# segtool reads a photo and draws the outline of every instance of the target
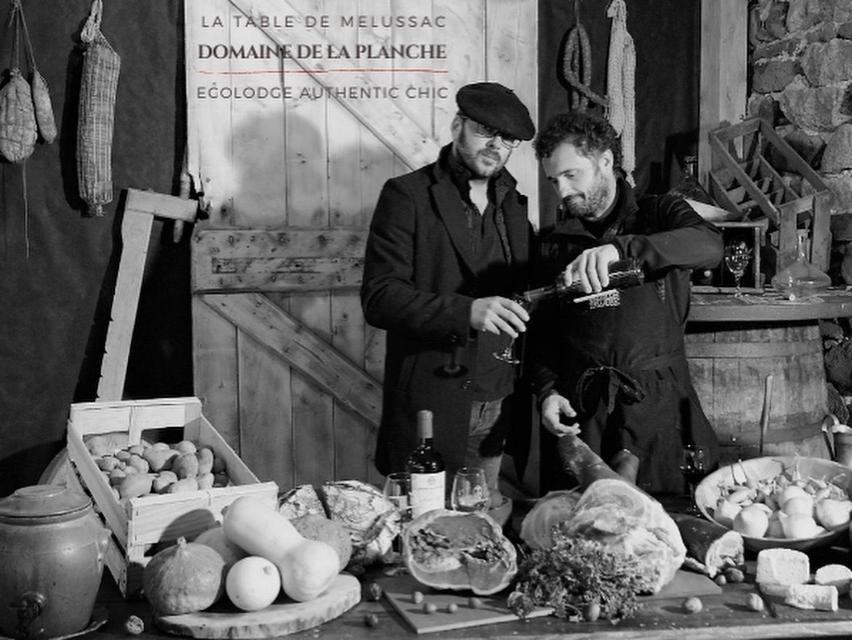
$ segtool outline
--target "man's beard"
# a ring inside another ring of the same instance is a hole
[[[602,177],[599,170],[595,176],[595,181],[592,187],[588,193],[563,198],[562,202],[565,209],[568,214],[573,217],[589,220],[595,220],[600,218],[605,212],[611,196],[611,190],[608,183]]]
[[[491,150],[487,147],[473,153],[464,150],[467,139],[467,133],[463,130],[460,135],[458,148],[460,157],[465,165],[471,172],[475,178],[489,178],[500,170],[503,166],[502,158],[499,152]],[[486,157],[494,163],[487,167],[478,167],[476,161],[478,157]]]

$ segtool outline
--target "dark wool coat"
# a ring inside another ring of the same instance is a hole
[[[477,351],[484,349],[495,350],[495,336],[470,330],[470,311],[474,298],[498,294],[507,296],[526,287],[528,258],[532,230],[527,218],[527,199],[515,189],[515,179],[504,169],[492,179],[502,183],[497,191],[505,194],[501,204],[512,262],[498,278],[500,291],[482,291],[471,251],[464,201],[445,164],[449,145],[440,152],[443,160],[385,182],[376,206],[367,242],[361,298],[367,322],[388,332],[384,380],[383,408],[376,449],[375,467],[383,474],[404,469],[405,458],[416,446],[416,411],[425,408],[434,412],[435,448],[442,454],[450,470],[462,465],[472,401],[496,399],[483,392],[476,368]],[[450,378],[439,373],[453,362],[467,370],[465,375]],[[501,437],[497,437],[491,455],[499,453]],[[505,434],[508,425],[505,420],[495,432]]]
[[[579,414],[582,438],[607,461],[625,447],[640,457],[639,486],[655,492],[679,491],[683,483],[679,468],[682,446],[689,441],[709,448],[711,466],[718,455],[718,444],[691,382],[682,341],[689,306],[691,269],[715,267],[722,258],[721,231],[701,218],[681,197],[673,195],[647,196],[637,202],[630,187],[620,178],[615,210],[594,234],[579,220],[571,218],[562,221],[541,241],[549,268],[542,277],[548,282],[585,249],[610,243],[618,249],[620,258],[637,258],[645,276],[645,284],[621,291],[621,304],[613,307],[563,301],[546,304],[533,312],[533,384],[540,401],[553,388],[568,399]]]

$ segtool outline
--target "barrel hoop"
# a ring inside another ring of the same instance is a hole
[[[802,342],[742,342],[720,343],[686,342],[686,354],[688,358],[727,358],[734,359],[799,356],[821,354],[822,346],[820,341],[813,340]]]

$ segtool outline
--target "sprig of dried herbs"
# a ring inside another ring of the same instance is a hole
[[[562,526],[557,526],[553,533],[554,545],[548,549],[523,551],[515,588],[508,598],[508,607],[522,619],[537,606],[553,607],[555,615],[562,618],[579,620],[581,610],[593,602],[599,606],[602,617],[614,623],[635,613],[639,607],[637,594],[648,591],[647,569],[642,567],[637,557],[592,539],[571,537]]]

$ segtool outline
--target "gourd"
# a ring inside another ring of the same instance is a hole
[[[273,507],[256,498],[243,496],[231,503],[224,512],[223,529],[227,538],[250,554],[263,557],[274,563],[280,571],[283,590],[290,599],[302,602],[315,599],[327,589],[340,570],[339,556],[333,547],[324,542],[305,539],[287,518],[282,515]]]
[[[490,595],[506,588],[512,581],[518,570],[516,550],[512,543],[502,532],[502,527],[487,514],[475,512],[469,513],[436,509],[423,514],[411,522],[403,531],[403,559],[411,575],[420,583],[442,590],[469,590],[478,595]]]
[[[157,552],[143,569],[143,588],[145,596],[157,615],[174,615],[204,610],[216,602],[224,594],[224,561],[217,552],[205,545],[188,542],[182,536],[175,544]]]

